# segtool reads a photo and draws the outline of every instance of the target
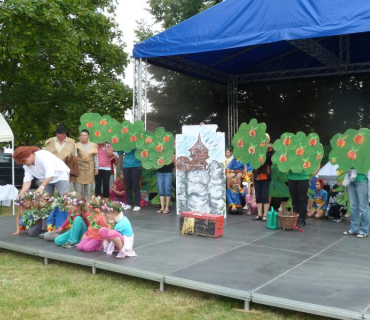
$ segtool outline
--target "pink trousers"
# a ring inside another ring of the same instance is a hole
[[[251,202],[251,198],[252,199],[250,194],[246,194],[245,198],[247,205],[250,200]],[[251,208],[254,212],[254,209],[257,209],[257,203],[255,202],[251,204]]]
[[[119,231],[109,229],[107,228],[101,228],[99,231],[99,236],[108,241],[109,242],[110,242],[117,237],[121,239],[122,243],[123,246],[124,242],[124,238],[123,235],[118,232]]]
[[[98,251],[101,249],[102,241],[103,240],[95,239],[91,239],[87,236],[78,244],[77,249],[77,250],[81,251],[90,252]]]

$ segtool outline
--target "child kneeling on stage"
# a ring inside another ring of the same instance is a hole
[[[85,200],[82,195],[72,192],[72,193],[65,195],[64,198],[70,207],[69,215],[63,224],[56,230],[59,231],[64,231],[63,233],[56,237],[54,241],[56,245],[61,246],[68,249],[75,247],[80,242],[81,238],[86,231],[90,223],[88,219],[89,214],[86,210],[85,204]]]
[[[99,235],[103,238],[105,243],[104,250],[108,255],[112,255],[116,247],[119,251],[116,258],[121,259],[127,256],[131,257],[137,255],[133,249],[134,235],[131,224],[127,217],[123,213],[123,203],[119,202],[108,202],[102,207],[103,211],[107,213],[108,218],[108,222],[109,228],[101,228],[99,231]]]
[[[95,197],[93,196],[89,202],[88,207],[90,212],[90,216],[88,218],[90,224],[87,230],[81,239],[81,242],[77,246],[77,250],[82,251],[88,252],[92,252],[101,250],[103,239],[99,234],[99,230],[102,228],[107,227],[105,215],[101,211],[102,206],[103,204],[101,196]]]
[[[228,189],[226,193],[228,206],[228,214],[232,214],[241,215],[242,213],[242,197],[245,197],[245,191],[241,188],[240,187],[236,179],[234,178],[233,177],[230,181],[230,189]]]

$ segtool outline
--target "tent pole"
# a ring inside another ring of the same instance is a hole
[[[144,95],[145,115],[144,123],[145,125],[145,131],[147,128],[147,59],[145,59],[144,72],[145,76],[144,77],[144,88],[145,92]]]
[[[12,184],[14,187],[15,183],[15,179],[14,166],[14,158],[12,157]],[[13,215],[15,215],[15,204],[13,199],[12,201],[12,205]],[[12,141],[12,156],[14,155],[14,138]]]
[[[136,79],[136,65],[137,59],[134,59],[133,64],[134,64],[133,69],[133,98],[132,115],[132,122],[136,121],[135,120],[134,118],[135,110],[135,106],[136,108],[135,101],[136,103],[135,97],[137,92]]]

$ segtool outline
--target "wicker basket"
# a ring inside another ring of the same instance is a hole
[[[291,211],[292,212],[280,212],[278,215],[278,217],[279,223],[283,230],[294,230],[296,224],[298,220],[299,214],[297,214]]]

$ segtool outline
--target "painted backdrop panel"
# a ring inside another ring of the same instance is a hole
[[[176,135],[176,185],[177,215],[184,211],[195,211],[205,213],[211,213],[226,216],[226,201],[225,178],[225,134],[217,131],[217,125],[205,125],[201,126],[183,126],[181,134]]]

